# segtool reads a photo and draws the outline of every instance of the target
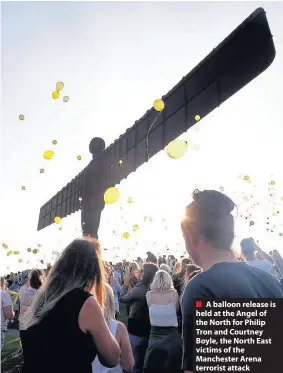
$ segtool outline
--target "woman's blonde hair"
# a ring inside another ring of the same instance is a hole
[[[105,286],[104,291],[104,317],[106,322],[108,323],[112,320],[115,319],[115,306],[114,293],[112,288],[109,284],[105,283],[104,286]]]
[[[100,305],[103,306],[104,272],[104,268],[100,256],[100,248],[97,240],[88,238],[75,239],[62,253],[52,268],[47,279],[37,292],[29,309],[25,317],[25,322],[29,327],[40,322],[59,301],[67,294],[73,290],[78,288],[84,290],[88,287],[94,290],[97,299]]]
[[[160,265],[160,270],[164,270],[165,271],[169,274],[171,274],[171,270],[169,266],[168,265],[163,263],[163,264]]]
[[[150,287],[150,290],[154,291],[159,292],[167,291],[173,289],[173,282],[171,277],[169,273],[163,270],[158,270],[160,271],[157,271],[153,280]]]

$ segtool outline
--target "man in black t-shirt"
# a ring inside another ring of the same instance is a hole
[[[231,246],[234,238],[234,219],[231,213],[235,206],[232,200],[226,196],[216,191],[194,191],[193,196],[194,201],[186,208],[185,216],[182,222],[182,229],[187,251],[196,264],[203,268],[203,271],[190,280],[184,292],[182,299],[183,331],[183,358],[182,367],[186,373],[191,373],[193,369],[194,343],[194,327],[193,323],[194,311],[194,299],[215,298],[283,298],[283,292],[278,282],[268,273],[255,267],[250,266],[243,262],[239,262],[231,250]]]

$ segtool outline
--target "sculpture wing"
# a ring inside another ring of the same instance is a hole
[[[149,136],[149,159],[196,123],[195,116],[199,115],[203,118],[246,85],[270,66],[275,56],[275,48],[265,12],[261,7],[255,11],[167,94],[162,98],[165,103],[165,108],[150,131]],[[149,128],[156,118],[157,112],[152,108],[139,120],[103,152],[103,190],[117,184],[144,163],[148,161],[146,140]],[[122,165],[118,166],[121,159],[123,161]]]
[[[67,216],[79,210],[81,205],[79,198],[82,194],[83,177],[84,177],[85,170],[83,170],[69,183],[51,199],[41,207],[40,212],[38,224],[38,231],[48,226],[53,223],[56,215],[62,218]]]

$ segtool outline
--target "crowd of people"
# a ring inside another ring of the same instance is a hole
[[[234,237],[234,219],[231,213],[235,207],[233,201],[222,193],[207,190],[193,192],[193,202],[187,207],[181,225],[188,256],[178,259],[171,255],[158,258],[149,251],[146,259],[139,258],[134,262],[106,263],[102,261],[99,242],[95,238],[85,237],[73,241],[62,253],[53,266],[44,271],[33,270],[1,277],[1,350],[4,344],[8,321],[16,316],[19,320],[20,337],[23,350],[24,363],[23,373],[77,372],[84,373],[168,373],[193,372],[194,342],[194,300],[209,298],[283,298],[283,259],[277,250],[265,254],[251,237],[241,241],[241,255],[236,254],[231,248]],[[119,315],[122,304],[127,313],[127,323],[119,322]],[[9,293],[19,294],[13,301]]]

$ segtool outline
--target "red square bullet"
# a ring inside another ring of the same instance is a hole
[[[202,301],[196,301],[196,308],[202,308],[203,306],[203,305]]]

